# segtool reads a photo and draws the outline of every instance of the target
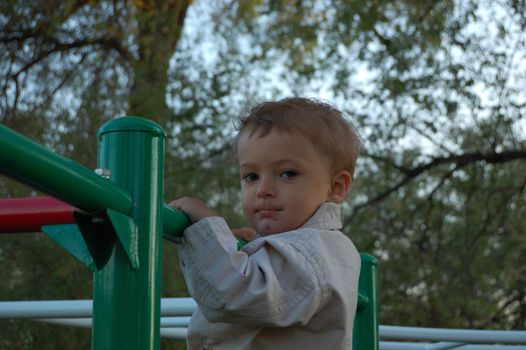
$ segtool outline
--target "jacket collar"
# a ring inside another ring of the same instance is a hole
[[[334,203],[330,202],[324,202],[318,209],[300,228],[311,228],[327,230],[338,230],[342,228],[341,215],[341,204]]]

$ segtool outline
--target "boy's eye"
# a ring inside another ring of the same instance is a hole
[[[257,180],[258,179],[258,175],[254,173],[250,173],[242,176],[242,181],[251,182],[253,182]]]
[[[285,170],[287,171],[283,171],[280,176],[284,178],[289,179],[293,178],[298,175],[298,172],[297,172],[293,170]]]

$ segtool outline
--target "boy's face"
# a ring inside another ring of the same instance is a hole
[[[297,229],[318,209],[321,204],[328,200],[331,190],[331,178],[328,163],[315,149],[312,143],[305,137],[299,134],[283,132],[274,129],[262,138],[257,132],[252,135],[247,130],[241,133],[238,143],[238,157],[240,169],[242,196],[242,205],[244,213],[251,226],[262,235],[268,235]]]

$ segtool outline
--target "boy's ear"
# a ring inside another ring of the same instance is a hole
[[[352,182],[352,178],[348,170],[341,170],[334,174],[331,181],[331,187],[330,192],[326,201],[329,202],[340,203],[344,201],[346,197]]]

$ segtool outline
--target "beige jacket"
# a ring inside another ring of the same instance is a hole
[[[253,349],[300,349],[340,349],[351,350],[353,321],[356,310],[360,257],[353,243],[341,232],[340,205],[325,202],[303,226],[297,230],[259,238],[244,246],[241,251],[236,251],[236,241],[225,221],[219,217],[205,218],[186,229],[183,239],[177,244],[182,268],[189,291],[198,304],[198,309],[193,315],[189,325],[187,341],[188,349]]]

